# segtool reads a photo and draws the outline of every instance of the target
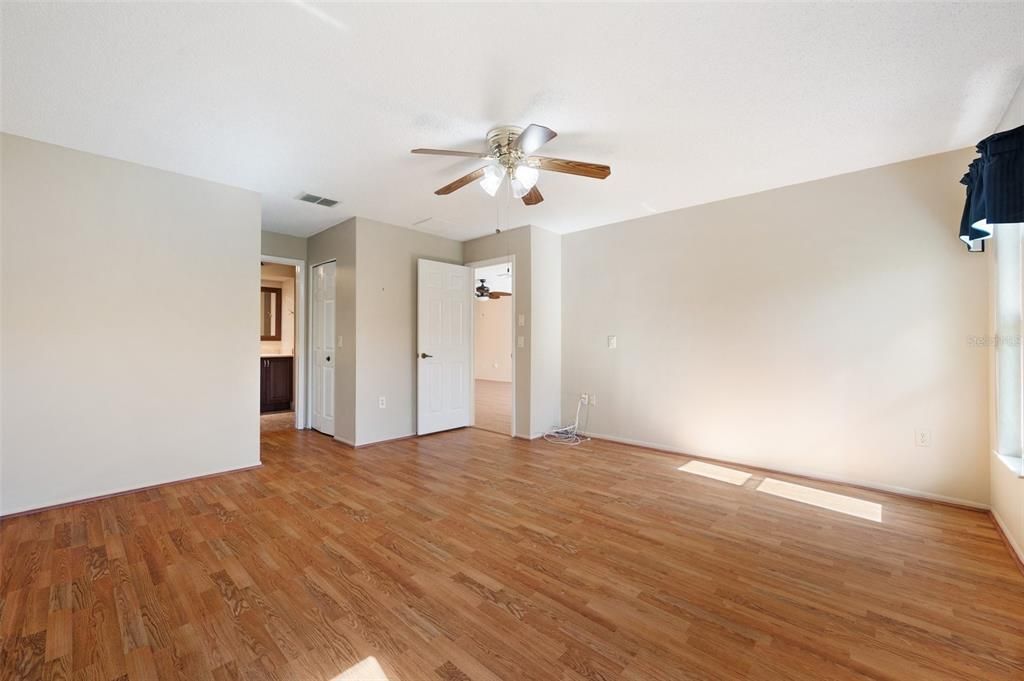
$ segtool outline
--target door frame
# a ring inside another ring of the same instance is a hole
[[[512,310],[512,335],[511,339],[512,355],[511,364],[512,388],[511,425],[509,437],[516,437],[516,429],[517,375],[516,371],[517,351],[517,310],[516,305],[518,282],[514,253],[508,255],[465,263],[466,267],[472,268],[475,276],[475,268],[499,264],[508,264],[511,270],[512,282],[511,306]],[[471,351],[472,380],[470,387],[470,408],[471,426],[475,426],[475,343],[476,339],[475,318],[475,282],[475,278],[469,283],[473,290],[474,308],[474,313],[471,317],[470,333],[472,338]]]
[[[301,430],[309,427],[310,416],[307,412],[308,390],[306,359],[307,355],[306,320],[307,302],[306,298],[308,269],[304,260],[267,255],[261,255],[260,261],[297,267],[295,279],[295,339],[294,354],[296,383],[294,392],[295,408],[295,428]]]

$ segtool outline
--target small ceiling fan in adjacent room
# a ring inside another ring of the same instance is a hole
[[[511,295],[511,293],[502,291],[493,291],[488,287],[486,285],[486,279],[479,279],[480,285],[475,289],[476,297],[478,298],[493,299],[498,299],[498,298]]]
[[[410,153],[483,159],[489,163],[435,191],[436,195],[446,195],[476,181],[489,195],[494,196],[508,177],[513,197],[522,199],[525,205],[535,205],[545,200],[536,186],[540,170],[576,175],[596,179],[603,179],[609,176],[611,171],[610,166],[549,157],[531,155],[558,134],[542,125],[532,124],[524,129],[513,126],[503,126],[492,129],[487,136],[488,152],[475,152],[421,148],[413,149]]]

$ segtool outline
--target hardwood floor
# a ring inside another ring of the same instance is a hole
[[[512,406],[513,394],[511,382],[504,382],[476,379],[474,383],[475,399],[475,427],[480,428],[504,435],[512,435]]]
[[[0,528],[2,679],[222,681],[241,678],[328,681],[373,656],[390,681],[677,681],[683,679],[1024,679],[1024,579],[984,513],[784,476],[771,477],[881,504],[881,523],[758,492],[762,471],[739,486],[676,470],[689,459],[600,441],[571,447],[518,440],[470,429],[354,450],[316,433],[269,427],[263,436],[263,467],[5,520]],[[373,678],[353,670],[344,680]]]
[[[286,431],[290,431],[295,429],[295,421],[296,417],[294,411],[284,411],[280,412],[266,413],[260,415],[261,433],[265,435],[273,432]]]

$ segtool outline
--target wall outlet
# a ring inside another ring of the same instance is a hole
[[[384,396],[379,396],[378,399],[378,404],[379,408],[383,409],[386,408],[386,397]]]
[[[607,338],[607,345],[608,349],[616,349],[617,345],[617,336],[613,335],[609,335]]]
[[[523,336],[518,336],[517,339],[517,348],[521,348],[520,349],[525,347],[525,337]]]
[[[519,314],[518,317],[518,326],[520,327],[524,327],[525,325],[525,315],[523,314]]]
[[[342,347],[343,349],[343,336],[338,335],[337,340],[337,348],[341,349]]]
[[[931,444],[931,436],[930,431],[924,430],[915,430],[915,445],[919,447],[929,447]]]

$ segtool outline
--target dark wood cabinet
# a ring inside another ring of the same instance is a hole
[[[291,408],[293,393],[293,357],[265,357],[260,359],[261,365],[261,412],[287,410]]]

